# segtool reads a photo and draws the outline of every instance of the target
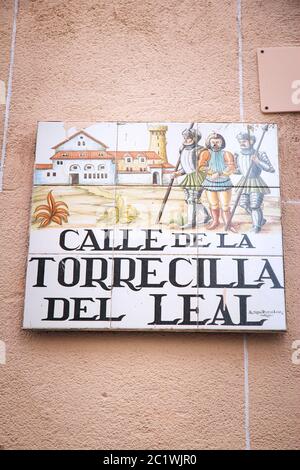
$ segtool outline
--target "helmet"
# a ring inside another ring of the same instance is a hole
[[[185,140],[187,138],[191,138],[193,139],[195,143],[199,142],[202,136],[201,132],[196,130],[197,129],[185,129],[182,133],[182,134]]]
[[[252,146],[254,145],[256,141],[256,137],[254,135],[250,134],[247,132],[240,132],[236,137],[238,141],[244,140],[248,140]]]

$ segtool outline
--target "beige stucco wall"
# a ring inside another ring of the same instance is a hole
[[[300,222],[299,160],[300,114],[263,115],[260,111],[255,51],[257,47],[299,45],[300,5],[299,0],[158,0],[20,0],[17,23],[3,190],[0,194],[1,213],[0,299],[1,303],[0,338],[6,345],[6,365],[0,365],[1,410],[0,445],[6,448],[206,448],[300,448],[300,366],[292,363],[292,341],[300,339],[299,302],[300,259],[298,250]],[[29,214],[36,127],[37,120],[91,121],[95,120],[190,121],[240,121],[241,94],[240,90],[237,16],[239,2],[241,9],[244,120],[275,122],[280,126],[281,172],[288,332],[284,334],[214,334],[39,332],[21,331]],[[8,83],[14,0],[1,0],[1,38],[0,79]],[[1,105],[1,143],[4,129],[5,105]]]

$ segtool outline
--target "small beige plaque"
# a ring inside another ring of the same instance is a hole
[[[257,49],[259,78],[261,109],[263,113],[286,112],[300,112],[300,47],[271,47]]]

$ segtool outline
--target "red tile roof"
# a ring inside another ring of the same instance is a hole
[[[174,165],[173,165],[169,163],[161,163],[159,164],[149,164],[150,168],[174,168]]]
[[[125,157],[131,157],[135,159],[140,156],[145,158],[149,160],[161,160],[161,157],[154,151],[110,151],[109,153],[114,154],[117,159],[121,159]]]
[[[163,164],[163,168],[174,168],[176,167],[168,162],[167,162]]]
[[[168,163],[163,163],[160,156],[156,152],[152,151],[136,151],[132,152],[124,151],[101,151],[78,150],[73,151],[60,151],[55,153],[50,159],[53,160],[62,160],[85,159],[83,160],[92,159],[115,159],[120,160],[126,157],[131,157],[135,159],[139,156],[146,158],[146,160],[155,160],[162,162],[158,166],[164,165],[171,165]]]
[[[35,164],[35,169],[53,169],[53,165],[51,164]]]
[[[67,138],[51,148],[55,149],[61,145],[62,145],[70,140],[76,136],[80,134],[83,134],[97,143],[98,143],[104,147],[107,148],[109,147],[103,143],[89,134],[84,130],[80,130]]]

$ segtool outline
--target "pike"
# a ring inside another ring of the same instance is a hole
[[[228,230],[230,226],[241,197],[244,187],[243,185],[239,190],[237,196],[235,203],[231,212],[231,214],[227,223],[225,227],[225,231],[227,231]],[[268,130],[269,125],[267,123],[263,128],[263,132],[260,139],[259,143],[255,152],[255,157],[257,157],[260,148],[265,135],[265,134]],[[252,168],[254,162],[252,161],[247,172],[244,180],[244,184],[246,183],[248,179],[251,172]],[[249,127],[248,129],[248,134],[249,132]]]
[[[174,173],[171,178],[170,182],[163,200],[158,216],[156,220],[156,224],[159,224],[163,213],[164,209],[169,197],[175,178],[175,174],[178,170],[180,163],[182,149],[183,148],[179,149],[179,155],[175,168]],[[191,130],[193,128],[194,124],[195,123],[191,123],[188,129],[189,130]]]

